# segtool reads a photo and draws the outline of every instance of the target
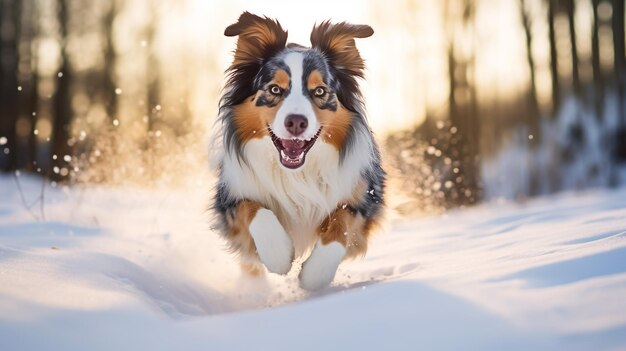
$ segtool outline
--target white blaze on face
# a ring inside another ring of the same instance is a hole
[[[282,139],[292,139],[293,137],[287,130],[285,126],[285,120],[288,115],[297,114],[305,116],[308,121],[308,126],[304,132],[297,138],[307,140],[313,138],[320,127],[315,115],[311,102],[305,94],[303,84],[303,54],[299,52],[293,52],[286,55],[284,60],[289,68],[291,75],[291,89],[289,94],[285,99],[278,111],[271,127],[276,136]]]

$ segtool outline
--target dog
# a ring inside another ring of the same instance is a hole
[[[371,26],[326,21],[313,27],[310,47],[287,43],[287,34],[278,21],[244,12],[235,23],[226,28],[224,34],[229,37],[238,37],[233,62],[227,70],[226,84],[220,101],[215,136],[219,150],[216,163],[218,177],[213,206],[217,230],[226,240],[231,250],[239,255],[242,270],[253,275],[264,274],[263,265],[269,272],[284,274],[289,273],[296,258],[308,256],[299,273],[299,285],[305,290],[316,290],[329,285],[333,280],[339,265],[344,259],[365,255],[371,233],[381,223],[384,207],[385,172],[381,166],[380,152],[367,121],[358,79],[363,78],[365,65],[355,45],[355,38],[369,38],[373,33]]]

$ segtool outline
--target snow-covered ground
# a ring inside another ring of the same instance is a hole
[[[184,191],[94,188],[45,189],[45,207],[35,203],[29,211],[23,205],[13,177],[0,176],[0,350],[266,350],[417,350],[449,349],[462,350],[626,350],[626,189],[559,195],[530,201],[524,204],[493,203],[432,218],[394,220],[375,238],[366,259],[343,264],[333,286],[312,295],[298,289],[295,270],[286,277],[270,275],[263,279],[244,278],[221,240],[208,229],[208,185],[196,185]],[[26,203],[31,204],[42,193],[40,180],[21,176],[20,181]]]

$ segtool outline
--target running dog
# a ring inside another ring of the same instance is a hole
[[[381,166],[380,152],[367,121],[358,79],[363,78],[364,63],[355,44],[355,38],[366,38],[374,34],[371,26],[324,22],[312,28],[310,47],[287,43],[287,34],[278,21],[244,12],[235,23],[226,28],[225,36],[238,37],[232,65],[227,69],[227,81],[220,103],[216,130],[219,150],[216,164],[219,176],[213,207],[216,217],[217,229],[229,244],[231,250],[240,256],[242,269],[254,275],[264,273],[263,266],[272,273],[285,274],[290,271],[295,258],[308,255],[299,274],[300,287],[314,291],[331,283],[342,260],[365,254],[371,233],[382,220],[385,173]]]

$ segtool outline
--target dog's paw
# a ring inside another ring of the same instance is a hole
[[[324,245],[318,241],[310,256],[305,262],[302,267],[299,278],[301,287],[306,290],[312,291],[320,289],[329,285],[333,280],[338,267],[346,253],[345,247],[338,242],[334,242]]]
[[[263,208],[258,211],[249,226],[250,233],[254,240],[259,258],[270,272],[281,274],[286,274],[291,268],[294,256],[294,249],[291,239],[272,211]]]

